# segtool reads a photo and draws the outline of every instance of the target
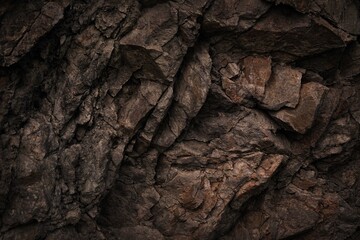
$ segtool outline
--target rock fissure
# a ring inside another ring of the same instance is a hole
[[[234,239],[358,239],[360,223],[360,154],[359,150],[360,122],[360,63],[358,38],[360,33],[360,12],[358,0],[318,0],[311,2],[303,0],[161,0],[80,1],[74,0],[36,1],[2,1],[0,8],[0,239],[54,240],[59,239]]]

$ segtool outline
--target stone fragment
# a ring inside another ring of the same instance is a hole
[[[244,99],[246,96],[246,92],[242,89],[240,87],[237,83],[229,79],[230,78],[223,77],[222,80],[222,87],[224,90],[226,94],[231,100],[232,102],[237,103],[242,103]]]
[[[54,106],[52,111],[54,124],[56,128],[60,128],[66,122],[68,122],[74,112],[80,105],[83,98],[89,94],[89,89],[93,83],[93,81],[100,77],[100,72],[103,71],[108,63],[114,48],[114,40],[110,39],[108,40],[101,36],[101,34],[94,26],[89,26],[78,34],[74,36],[72,44],[66,54],[65,75],[58,76],[64,80],[56,82],[56,89],[49,98]]]
[[[348,0],[341,1],[323,0],[308,1],[306,0],[271,0],[277,4],[287,4],[293,7],[298,11],[304,13],[312,13],[321,14],[324,18],[328,19],[333,22],[339,27],[344,30],[352,34],[360,34],[360,15],[358,10],[359,6],[356,1]]]
[[[9,66],[15,63],[33,47],[41,37],[51,30],[63,17],[64,10],[68,5],[70,1],[64,0],[59,1],[49,1],[44,4],[39,1],[33,1],[36,3],[27,3],[26,6],[19,6],[12,10],[12,14],[7,14],[2,20],[0,28],[0,66]]]
[[[130,130],[134,130],[137,126],[140,121],[144,118],[144,114],[146,114],[156,105],[162,94],[165,90],[165,86],[157,82],[142,80],[140,85],[128,100],[120,113],[118,117],[118,123],[122,128]]]
[[[315,225],[319,218],[319,214],[312,208],[306,205],[310,203],[302,202],[301,200],[288,198],[290,199],[283,199],[279,204],[275,211],[277,211],[278,217],[280,219],[285,219],[284,224],[279,225],[278,233],[277,235],[280,239],[295,235],[310,229]]]
[[[299,101],[301,84],[302,73],[300,70],[296,69],[286,66],[277,66],[273,68],[273,72],[271,77],[266,86],[265,98],[261,101],[261,105],[267,109],[272,110],[278,110],[284,106],[292,108],[296,107]]]
[[[136,18],[139,17],[140,12],[139,9],[140,4],[136,1],[123,0],[117,1],[111,0],[109,1],[99,2],[99,6],[102,11],[97,11],[95,17],[95,27],[100,31],[108,38],[115,38],[122,35],[130,30],[134,26]]]
[[[351,156],[351,149],[355,144],[354,140],[359,132],[359,126],[354,119],[352,119],[348,114],[348,116],[332,121],[329,125],[328,130],[318,142],[312,151],[314,158],[317,159],[327,158],[338,154],[340,158],[338,162],[344,161]],[[332,162],[335,162],[335,156]]]
[[[263,159],[260,165],[257,170],[256,175],[251,176],[257,180],[249,181],[242,186],[240,188],[236,194],[235,194],[234,198],[231,203],[231,207],[235,209],[239,209],[250,197],[257,194],[266,187],[269,179],[287,159],[287,156],[281,155],[269,155]]]
[[[196,116],[206,99],[211,82],[210,75],[212,61],[208,53],[207,46],[202,45],[197,47],[193,55],[184,68],[184,69],[178,80],[177,86],[174,90],[174,98],[175,102],[169,111],[170,113],[170,117],[163,128],[155,138],[154,143],[163,147],[169,147],[187,126],[190,120]]]
[[[264,96],[265,92],[265,88],[267,83],[270,78],[271,72],[271,57],[253,56],[249,56],[244,59],[241,66],[243,70],[241,72],[238,65],[234,63],[229,63],[226,68],[221,70],[222,78],[222,86],[228,96],[236,103],[241,103],[244,98],[254,98],[258,100],[262,100]]]
[[[228,63],[228,65],[224,68],[219,71],[222,75],[222,81],[221,83],[224,90],[227,96],[235,103],[241,103],[244,98],[246,95],[245,91],[241,87],[239,83],[240,74],[240,70],[239,66],[235,63]]]
[[[303,134],[307,132],[312,126],[323,97],[328,88],[318,83],[310,82],[302,85],[300,93],[300,98],[299,103],[295,109],[283,109],[277,112],[271,114],[274,118],[282,123],[287,128],[296,132]]]
[[[250,95],[258,100],[263,100],[265,92],[265,87],[271,75],[271,61],[270,57],[265,57],[251,56],[245,58],[243,63],[244,73],[244,78],[242,78],[240,83],[242,86]]]
[[[139,138],[136,144],[135,145],[134,152],[141,153],[143,153],[147,148],[150,144],[154,137],[157,132],[158,129],[161,122],[165,117],[173,99],[173,87],[171,86],[167,88],[167,89],[161,97],[158,102],[151,114],[148,118],[146,123],[140,134],[139,132]]]
[[[181,64],[182,60],[186,53],[188,48],[194,45],[196,36],[200,27],[196,20],[196,19],[202,12],[207,0],[203,0],[185,4],[179,4],[175,3],[171,4],[165,2],[158,4],[151,8],[147,8],[137,22],[134,28],[120,40],[120,44],[126,46],[137,46],[145,49],[161,70],[164,76],[170,80],[174,78]]]
[[[286,11],[274,8],[263,18],[259,20],[253,28],[243,34],[238,38],[237,43],[244,49],[261,53],[272,52],[284,52],[294,56],[293,57],[300,57],[318,53],[334,48],[344,47],[346,43],[354,39],[352,36],[342,31],[331,26],[330,24],[323,20],[314,18],[291,11],[287,14]]]
[[[360,44],[355,42],[356,43],[351,44],[345,51],[343,57],[341,61],[340,69],[340,73],[343,78],[350,78],[356,76],[360,74]]]
[[[255,23],[257,19],[269,9],[271,5],[263,1],[259,0],[227,0],[223,1],[217,0],[213,2],[210,8],[206,13],[204,17],[204,26],[205,30],[210,32],[217,31],[230,30],[242,32],[248,29]]]

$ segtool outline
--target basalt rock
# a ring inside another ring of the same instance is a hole
[[[80,1],[76,0],[48,1],[15,1],[3,0],[0,6],[0,239],[43,240],[70,239],[318,239],[356,240],[360,238],[360,103],[359,4],[358,0],[310,1],[272,0],[203,0],[199,1],[161,0]]]

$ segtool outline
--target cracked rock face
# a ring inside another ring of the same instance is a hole
[[[155,0],[84,1],[74,0],[48,1],[17,1],[3,0],[0,4],[0,238],[7,240],[106,239],[250,239],[320,239],[355,240],[360,238],[360,37],[360,3],[356,0],[318,0],[314,1],[274,0],[203,0],[199,1]]]

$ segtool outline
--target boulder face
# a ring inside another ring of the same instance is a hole
[[[306,133],[313,125],[324,95],[326,92],[327,88],[319,83],[314,82],[310,82],[302,85],[300,93],[300,97],[299,102],[295,108],[291,109],[287,109],[285,108],[271,114],[275,119],[283,123],[287,127],[292,130],[302,134]]]
[[[3,0],[0,7],[0,239],[50,240],[63,239],[226,239],[322,239],[357,240],[360,236],[360,29],[359,0],[319,0],[313,1],[277,0],[221,0],[179,1],[175,0],[45,1],[15,1]]]
[[[266,90],[264,98],[261,102],[263,107],[270,110],[278,110],[285,106],[291,108],[296,108],[299,102],[301,84],[302,74],[300,70],[292,68],[288,66],[285,67],[281,66],[276,66],[273,70],[271,78],[266,86]]]

